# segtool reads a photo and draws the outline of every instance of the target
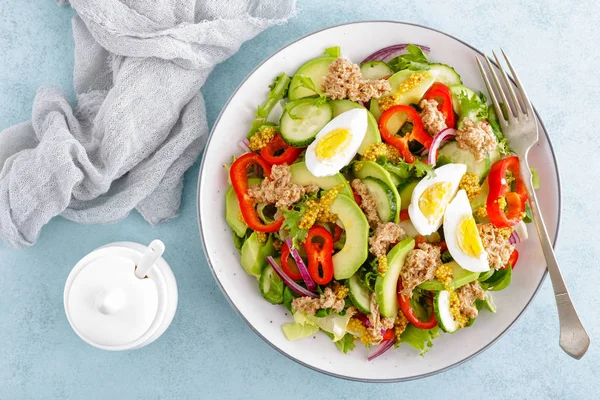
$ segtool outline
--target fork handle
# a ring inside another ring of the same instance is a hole
[[[558,312],[560,327],[560,345],[563,350],[572,357],[579,360],[586,352],[590,343],[590,339],[578,316],[568,292],[557,262],[554,252],[538,203],[532,181],[532,175],[526,157],[521,157],[521,174],[527,188],[533,217],[547,265],[554,291]]]

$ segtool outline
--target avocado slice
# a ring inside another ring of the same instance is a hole
[[[268,235],[268,239],[266,243],[261,243],[258,238],[257,232],[253,232],[244,243],[241,250],[241,262],[243,269],[250,275],[259,278],[264,268],[266,267],[267,263],[266,257],[275,254],[275,249],[273,245],[273,235]]]
[[[305,186],[311,184],[315,184],[324,190],[328,190],[338,185],[343,185],[342,190],[338,193],[353,197],[352,191],[348,182],[342,174],[338,173],[334,175],[325,177],[315,177],[307,168],[305,162],[301,162],[290,165],[290,172],[292,176],[292,182],[299,185]]]
[[[388,268],[384,275],[378,275],[376,280],[375,289],[376,299],[379,306],[381,315],[385,317],[395,317],[398,311],[397,285],[399,277],[408,253],[414,248],[415,242],[413,238],[407,238],[394,246],[387,256],[388,264]]]
[[[360,267],[366,260],[368,255],[368,242],[369,226],[366,218],[362,211],[355,201],[350,197],[343,194],[338,194],[331,206],[331,211],[337,215],[342,224],[346,234],[346,240],[344,246],[340,251],[333,255],[334,278],[337,280],[349,279]]]
[[[321,88],[323,79],[329,70],[329,65],[337,58],[335,57],[322,56],[308,61],[299,68],[291,80],[288,91],[288,96],[290,101],[310,96],[317,95],[314,91],[302,86],[301,80],[298,77],[299,75],[311,78],[316,88]]]
[[[390,173],[377,163],[370,161],[359,161],[354,164],[354,175],[361,180],[368,177],[372,177],[380,180],[390,188],[395,198],[396,208],[394,212],[394,222],[399,222],[399,214],[402,204],[400,196],[396,188],[396,186],[390,175]]]
[[[358,150],[358,154],[362,155],[371,144],[382,142],[376,119],[369,111],[367,114],[368,120],[367,130],[364,138]],[[333,118],[344,112],[357,108],[365,108],[359,104],[349,100],[334,100],[330,101],[333,111]]]
[[[430,72],[430,76],[425,79],[418,85],[410,90],[399,95],[396,104],[403,105],[418,104],[425,93],[431,86],[435,82],[437,74]],[[394,94],[397,88],[408,79],[414,73],[424,72],[422,71],[402,70],[391,76],[388,80],[391,87],[391,94]],[[371,99],[370,106],[370,111],[377,120],[381,116],[382,112],[376,99]]]
[[[475,281],[479,277],[480,273],[468,271],[459,266],[454,260],[447,264],[450,265],[452,269],[453,280],[452,281],[453,288],[456,289],[462,286]],[[420,283],[419,287],[426,290],[440,291],[445,290],[441,282],[435,279]]]
[[[230,186],[226,193],[225,198],[226,199],[225,210],[226,221],[231,228],[238,237],[243,237],[245,234],[247,229],[247,225],[238,218],[241,212],[238,200],[234,190],[232,186]],[[255,184],[259,184],[262,180],[259,178],[248,178],[248,186],[250,187]]]

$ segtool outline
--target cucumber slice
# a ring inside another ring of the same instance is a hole
[[[370,177],[376,178],[382,181],[390,187],[396,199],[396,209],[394,217],[394,222],[399,223],[399,213],[401,204],[401,200],[393,180],[390,173],[377,163],[370,161],[359,161],[354,164],[354,174],[356,178],[363,179]]]
[[[317,99],[303,99],[295,102],[284,112],[280,122],[280,131],[283,139],[289,144],[295,147],[305,147],[311,143],[319,132],[333,117],[331,105],[327,103],[317,104]]]
[[[362,180],[369,192],[375,199],[377,206],[377,212],[380,219],[384,222],[390,222],[394,220],[396,213],[397,204],[395,195],[392,189],[385,183],[379,179],[371,177],[368,177]]]
[[[312,90],[302,86],[300,78],[297,76],[304,76],[311,79],[317,89],[322,89],[322,81],[329,70],[329,66],[337,57],[318,57],[307,62],[300,67],[292,78],[288,91],[288,96],[291,101],[306,97],[313,96],[317,94]]]
[[[381,138],[377,122],[370,112],[367,115],[368,121],[367,130],[364,138],[358,150],[358,154],[362,155],[371,144],[381,142]],[[357,103],[347,100],[332,100],[330,102],[333,112],[333,118],[344,112],[357,108],[365,108]]]
[[[437,74],[436,81],[444,84],[447,86],[458,85],[462,85],[462,81],[460,76],[453,67],[440,63],[436,63],[430,65],[429,71],[433,73]]]
[[[407,209],[411,201],[412,194],[415,188],[419,181],[410,181],[397,188],[401,199],[401,210]]]
[[[453,163],[463,164],[467,166],[467,172],[478,174],[480,184],[483,182],[489,173],[491,166],[490,156],[488,153],[483,161],[476,162],[473,154],[467,150],[460,149],[456,141],[452,141],[441,147],[438,154],[448,159]]]
[[[452,96],[453,108],[456,114],[461,115],[461,107],[460,102],[458,99],[458,95],[462,93],[466,94],[470,99],[473,95],[477,95],[474,91],[467,87],[461,84],[449,86],[450,92],[451,90]]]
[[[366,314],[370,313],[370,302],[371,292],[368,287],[363,284],[360,279],[359,274],[354,274],[347,282],[346,284],[349,290],[349,296],[353,303],[361,312]]]
[[[268,301],[273,304],[279,304],[283,303],[284,284],[282,280],[279,276],[273,269],[269,264],[262,272],[259,279],[259,288],[264,298]]]
[[[459,324],[455,320],[450,310],[450,292],[443,290],[444,291],[437,292],[434,299],[434,307],[436,315],[437,320],[439,325],[442,330],[448,333],[453,333],[459,329]]]
[[[394,73],[391,67],[386,63],[382,61],[372,61],[361,64],[360,68],[362,76],[366,79],[377,80],[382,79],[388,77]]]

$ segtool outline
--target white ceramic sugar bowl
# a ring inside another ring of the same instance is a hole
[[[165,332],[175,315],[178,299],[176,280],[169,266],[162,257],[165,247],[161,240],[155,240],[148,246],[130,242],[118,242],[109,244],[93,251],[78,262],[69,275],[64,289],[64,301],[65,311],[70,324],[79,337],[91,345],[104,350],[126,350],[139,348],[151,343]]]

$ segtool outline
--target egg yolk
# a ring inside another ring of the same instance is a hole
[[[439,182],[434,184],[433,184],[423,191],[419,199],[419,208],[423,215],[430,223],[434,223],[442,217],[447,204],[450,200],[452,184],[448,182]]]
[[[348,129],[342,128],[338,128],[329,132],[320,139],[315,149],[316,155],[319,160],[329,159],[342,152],[348,147],[351,141],[352,134]]]
[[[465,215],[460,221],[456,230],[457,241],[462,252],[469,256],[477,258],[483,251],[483,246],[477,228],[476,223],[472,215]]]

